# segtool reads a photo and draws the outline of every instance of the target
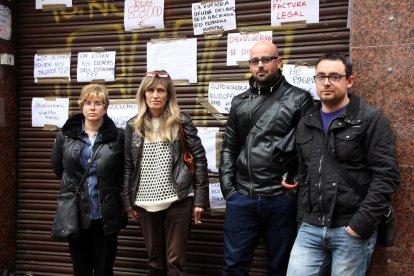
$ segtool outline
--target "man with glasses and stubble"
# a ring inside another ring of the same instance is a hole
[[[295,194],[283,188],[281,182],[294,184],[294,178],[297,172],[297,156],[294,142],[296,125],[313,103],[311,95],[307,92],[288,83],[281,73],[282,59],[278,54],[277,46],[270,42],[257,42],[250,51],[250,89],[233,99],[221,151],[220,180],[222,192],[226,200],[226,214],[224,226],[224,254],[225,266],[221,275],[248,275],[255,248],[262,238],[266,247],[267,257],[267,275],[285,275],[290,251],[296,235],[296,205]]]
[[[376,228],[387,208],[391,195],[399,185],[399,172],[392,132],[386,119],[380,111],[366,104],[363,99],[349,92],[354,82],[351,63],[343,56],[336,53],[322,55],[317,63],[315,79],[317,92],[321,102],[310,110],[300,122],[297,129],[296,140],[299,155],[298,190],[298,220],[301,225],[291,253],[287,276],[301,276],[324,275],[330,270],[332,275],[351,276],[362,276],[366,273],[376,241]]]

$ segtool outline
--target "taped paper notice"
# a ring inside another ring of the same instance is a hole
[[[315,66],[308,66],[288,64],[283,64],[283,74],[288,82],[291,84],[303,89],[307,91],[312,95],[315,100],[320,100],[317,94],[316,89],[316,85],[313,77],[315,74]]]
[[[135,99],[118,99],[112,100],[111,98],[108,108],[107,113],[109,117],[113,120],[116,126],[121,128],[125,128],[126,126],[127,121],[133,117],[138,113],[138,107]]]
[[[226,30],[233,30],[237,28],[236,23],[236,19],[235,0],[229,0],[225,1],[223,0],[217,1],[209,1],[198,3],[192,3],[192,15],[194,34],[195,35],[207,34],[218,31],[222,33],[222,31]]]
[[[164,13],[164,0],[139,1],[133,0],[125,0],[124,9],[124,22],[125,30],[128,31],[144,30],[153,29],[164,29],[164,23],[163,19]]]
[[[294,0],[271,0],[271,26],[280,26],[284,23],[292,22],[293,23],[302,22],[307,24],[312,23],[319,23],[319,0],[304,0],[300,1]]]
[[[264,32],[248,33],[232,33],[228,34],[227,45],[227,66],[235,66],[242,62],[247,62],[250,58],[250,50],[254,44],[260,41],[265,41],[272,42],[273,37],[272,36],[272,31],[262,31]]]
[[[210,82],[208,92],[208,102],[216,108],[220,113],[227,114],[230,112],[231,104],[232,99],[237,95],[241,93],[246,91],[249,87],[248,81],[241,81],[239,82]]]
[[[69,104],[69,98],[57,98],[54,100],[48,100],[44,98],[32,98],[32,127],[43,127],[46,125],[52,125],[62,127],[68,118]]]
[[[225,209],[226,207],[226,202],[222,194],[220,186],[220,183],[210,183],[209,186],[209,192],[210,208],[213,209]]]
[[[70,69],[71,53],[58,53],[54,54],[50,53],[51,54],[36,54],[34,57],[34,78],[36,83],[41,79],[47,79],[49,78],[54,79],[55,82],[66,81],[66,82],[70,81]]]
[[[64,6],[68,7],[72,7],[72,0],[36,0],[36,9],[43,9],[48,7],[49,6],[53,7],[53,6],[57,7]]]
[[[77,77],[77,82],[90,82],[94,80],[105,81],[107,82],[115,80],[115,61],[116,51],[100,52],[78,52]]]
[[[176,39],[152,41],[147,43],[147,71],[151,71],[164,70],[168,72],[173,80],[186,80],[190,83],[197,83],[197,38],[191,38],[189,39]]]

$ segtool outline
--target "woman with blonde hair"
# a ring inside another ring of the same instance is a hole
[[[117,250],[117,240],[120,229],[126,226],[127,220],[126,214],[122,210],[120,194],[122,184],[123,170],[124,130],[117,128],[112,120],[108,117],[107,112],[109,101],[107,89],[104,85],[91,84],[83,87],[78,103],[82,113],[76,114],[68,119],[58,134],[54,143],[51,160],[52,167],[56,175],[60,180],[60,195],[76,190],[80,184],[79,203],[81,231],[79,236],[69,241],[69,246],[73,268],[73,274],[77,276],[108,276],[113,275],[113,267]],[[95,152],[97,152],[89,171],[85,172]],[[84,182],[80,183],[85,173],[86,177]]]
[[[148,275],[185,275],[187,241],[192,213],[195,225],[201,223],[201,214],[206,209],[208,202],[208,190],[207,161],[204,148],[189,115],[180,112],[177,102],[173,83],[168,73],[164,71],[146,72],[137,93],[138,114],[127,123],[125,134],[124,183],[122,191],[122,199],[124,210],[131,219],[139,219],[149,259],[148,264]],[[180,123],[184,131],[184,145],[193,156],[195,165],[195,171],[194,176],[183,162],[183,149],[179,132]]]

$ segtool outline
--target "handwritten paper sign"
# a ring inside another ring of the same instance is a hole
[[[150,42],[147,43],[147,71],[166,70],[170,75],[173,80],[185,80],[191,83],[197,83],[197,38],[191,38],[189,39],[181,39],[164,41]]]
[[[12,29],[11,28],[11,24],[12,20],[11,16],[11,12],[9,8],[5,6],[1,5],[0,6],[0,38],[6,40],[10,40],[11,36]]]
[[[155,29],[163,29],[164,27],[163,14],[164,16],[164,0],[126,0],[124,7],[124,26],[126,31],[128,31],[155,27]]]
[[[232,99],[237,95],[241,93],[246,91],[249,87],[248,81],[241,81],[239,82],[210,82],[208,92],[208,102],[216,108],[220,113],[227,114],[230,112],[231,104]]]
[[[194,32],[194,35],[201,35],[208,32],[223,30],[231,30],[236,29],[236,19],[235,0],[224,1],[226,0],[222,0],[220,1],[210,2],[192,3],[192,16]]]
[[[296,0],[271,0],[271,26],[280,26],[282,23],[289,22],[306,21],[306,23],[319,23],[319,0],[304,0],[300,1]]]
[[[320,100],[316,92],[316,87],[315,82],[313,77],[315,74],[315,66],[302,66],[290,64],[283,64],[283,74],[289,83],[305,90],[311,93],[311,94],[315,100]]]
[[[213,209],[219,209],[226,208],[226,202],[222,194],[220,186],[220,183],[210,183],[209,186],[209,194],[210,208]]]
[[[77,77],[77,82],[89,82],[93,80],[115,81],[115,59],[116,51],[111,51],[107,52],[78,52]]]
[[[227,66],[231,66],[238,65],[238,61],[248,61],[250,58],[250,50],[254,44],[260,41],[267,41],[272,42],[272,31],[265,31],[261,32],[248,34],[232,33],[228,34],[227,45]]]
[[[36,0],[36,9],[42,9],[44,5],[59,5],[63,4],[67,7],[72,7],[72,0]]]
[[[133,117],[138,113],[138,107],[135,100],[131,99],[118,99],[112,100],[111,98],[108,108],[107,113],[109,117],[113,120],[116,126],[121,128],[125,128],[126,126],[127,121]]]
[[[32,127],[42,127],[47,124],[54,125],[59,126],[57,127],[62,127],[68,118],[69,102],[69,98],[57,98],[54,100],[47,100],[43,98],[32,98]]]
[[[36,54],[34,58],[34,74],[35,82],[37,82],[39,78],[66,78],[70,81],[70,65],[71,53],[63,53],[61,54]]]

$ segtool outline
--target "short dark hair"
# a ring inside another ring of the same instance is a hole
[[[345,68],[345,73],[347,78],[351,76],[352,74],[352,69],[353,65],[352,64],[349,60],[348,58],[341,54],[335,52],[333,53],[326,53],[319,57],[318,61],[317,61],[316,65],[317,67],[319,63],[324,60],[329,60],[334,61],[338,60],[342,62],[344,64]]]

